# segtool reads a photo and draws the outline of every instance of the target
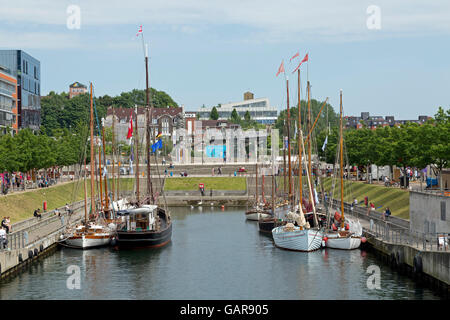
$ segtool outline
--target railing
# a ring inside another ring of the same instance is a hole
[[[54,232],[62,230],[65,226],[69,219],[76,216],[76,212],[84,207],[84,200],[82,200],[72,204],[70,207],[72,213],[69,215],[63,208],[59,208],[60,216],[56,216],[54,210],[42,214],[41,218],[34,217],[14,224],[11,226],[14,231],[6,235],[7,243],[7,247],[5,248],[10,250],[21,249],[36,242]],[[44,229],[51,224],[54,224],[59,222],[60,226],[55,225],[48,233],[39,235],[39,231]],[[73,222],[80,220],[78,217]],[[0,246],[0,250],[2,250],[4,246]]]
[[[365,220],[369,223],[368,227],[362,228],[369,234],[385,242],[396,244],[408,245],[423,250],[450,251],[449,244],[449,233],[424,233],[410,230],[409,225],[409,221],[391,216],[383,220],[383,214],[379,212],[362,207],[352,205],[348,203],[344,203],[344,211],[345,213],[361,220]],[[340,201],[336,200],[332,200],[333,207],[340,207]]]

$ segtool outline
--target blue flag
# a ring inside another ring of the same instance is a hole
[[[162,140],[159,140],[151,146],[152,150],[152,152],[156,152],[157,149],[161,149],[162,147]]]

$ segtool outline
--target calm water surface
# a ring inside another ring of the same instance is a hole
[[[399,275],[375,258],[373,254],[361,250],[345,251],[328,249],[310,253],[290,252],[274,247],[272,239],[258,232],[257,223],[244,220],[244,209],[202,208],[172,208],[173,228],[172,243],[160,249],[115,250],[108,248],[83,251],[64,248],[32,266],[28,270],[14,278],[0,284],[0,299],[440,299],[431,290],[420,287],[407,277]],[[381,290],[367,288],[367,268],[374,264],[381,268]],[[67,268],[71,265],[79,266],[81,273],[81,289],[67,289]]]

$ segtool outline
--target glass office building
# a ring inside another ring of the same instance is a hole
[[[17,81],[15,77],[13,77],[9,69],[1,65],[0,66],[0,130],[4,135],[7,131],[7,128],[13,129],[12,134],[16,133],[17,125],[16,121],[17,105]]]
[[[239,116],[243,119],[247,111],[248,111],[252,119],[260,123],[265,124],[272,124],[276,122],[278,112],[276,107],[271,107],[268,98],[260,98],[258,99],[250,99],[239,102],[224,104],[220,105],[217,109],[219,115],[219,119],[230,119],[234,108]],[[209,119],[212,107],[202,107],[197,111],[200,115],[200,119]]]
[[[40,98],[40,62],[22,50],[0,50],[0,65],[1,65],[10,70],[11,74],[17,79],[17,101],[18,125],[19,129],[24,128],[29,128],[33,130],[38,130],[40,126],[40,113],[41,109]]]

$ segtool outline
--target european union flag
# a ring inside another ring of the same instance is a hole
[[[153,154],[155,152],[156,152],[157,149],[162,149],[162,140],[159,140],[151,146]]]

